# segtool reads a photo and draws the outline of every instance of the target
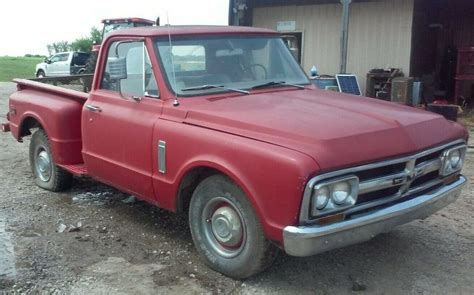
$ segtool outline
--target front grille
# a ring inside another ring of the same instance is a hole
[[[347,218],[408,200],[443,186],[447,178],[442,176],[440,171],[443,165],[443,158],[444,152],[452,148],[461,148],[465,146],[465,141],[459,140],[448,144],[442,145],[416,154],[346,169],[334,171],[319,175],[311,179],[307,184],[303,198],[302,209],[300,213],[300,220],[302,224],[317,222],[319,218],[338,213],[343,214]],[[356,175],[359,179],[359,184],[356,202],[353,206],[339,209],[336,207],[327,212],[323,212],[314,216],[310,213],[312,193],[314,189],[318,184],[328,182],[332,180],[347,178]]]
[[[399,191],[401,186],[395,186],[397,187],[393,187],[380,190],[367,193],[358,196],[357,203],[355,204],[361,204],[370,202],[387,196],[391,196],[397,194]]]
[[[411,187],[416,188],[422,185],[431,181],[435,181],[435,180],[439,179],[439,171],[434,171],[419,177],[420,178],[415,179],[411,184]]]
[[[416,165],[417,165],[424,162],[438,158],[442,155],[442,151],[438,151],[429,154],[425,156],[419,157],[421,158],[416,159]]]
[[[413,157],[401,162],[354,173],[360,175],[359,194],[355,208],[368,204],[373,205],[373,202],[378,203],[374,205],[382,204],[386,202],[392,202],[397,199],[401,199],[409,194],[428,189],[440,183],[441,179],[439,175],[439,171],[442,165],[441,155],[441,151],[436,151],[428,154],[424,154],[419,157]]]
[[[385,166],[370,169],[362,171],[359,171],[355,173],[358,177],[361,182],[368,180],[372,178],[377,177],[383,175],[388,175],[394,173],[399,172],[405,169],[405,163],[401,162],[403,163],[397,163]]]

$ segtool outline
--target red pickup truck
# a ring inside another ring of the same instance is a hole
[[[374,99],[319,90],[312,86],[277,32],[257,28],[229,27],[184,26],[137,28],[118,31],[108,36],[101,49],[91,92],[87,94],[27,80],[16,80],[18,91],[10,95],[8,123],[3,124],[4,131],[10,131],[18,141],[32,134],[30,145],[30,161],[36,185],[48,190],[57,191],[69,188],[73,175],[86,175],[170,211],[188,213],[191,233],[198,252],[213,269],[235,278],[245,278],[261,271],[272,262],[279,249],[292,256],[309,256],[364,241],[414,219],[424,218],[452,202],[459,196],[466,179],[461,175],[468,134],[462,126],[433,113]]]

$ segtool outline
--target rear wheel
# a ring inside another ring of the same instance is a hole
[[[52,191],[61,191],[70,188],[72,181],[72,174],[69,173],[55,164],[52,155],[47,135],[43,129],[37,129],[32,136],[29,152],[30,162],[35,182],[40,187]]]
[[[226,177],[221,175],[213,175],[202,181],[195,190],[190,203],[189,220],[192,236],[198,251],[208,265],[215,270],[233,278],[241,279],[249,277],[262,271],[272,263],[277,253],[278,249],[266,239],[259,221],[251,204],[242,190]]]

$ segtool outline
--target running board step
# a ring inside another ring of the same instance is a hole
[[[87,171],[87,167],[83,164],[78,164],[74,165],[57,165],[69,172],[77,176],[87,176],[88,172]]]

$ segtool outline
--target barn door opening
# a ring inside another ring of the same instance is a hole
[[[282,34],[282,38],[290,50],[297,61],[301,64],[302,60],[302,47],[303,33],[301,32],[292,32],[290,33],[284,33]]]

